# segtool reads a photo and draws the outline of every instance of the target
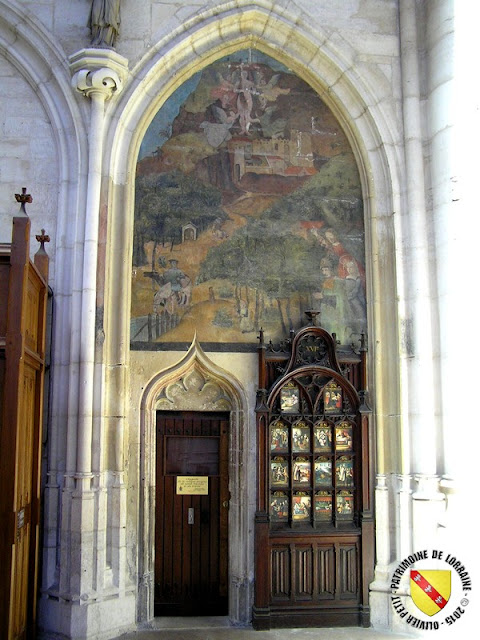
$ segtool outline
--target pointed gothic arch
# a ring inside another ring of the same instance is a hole
[[[214,363],[205,353],[195,336],[187,353],[177,363],[157,373],[146,386],[141,400],[140,421],[140,492],[143,497],[139,505],[139,573],[141,577],[138,597],[137,614],[140,620],[150,619],[153,615],[153,598],[155,505],[154,500],[155,474],[155,416],[157,410],[184,411],[213,411],[230,412],[229,459],[229,485],[230,495],[229,528],[231,532],[229,543],[229,617],[236,623],[246,623],[250,620],[253,589],[251,578],[253,571],[253,531],[250,525],[255,488],[254,478],[249,477],[248,470],[255,461],[255,453],[250,443],[254,436],[254,419],[248,415],[246,394],[241,383],[232,375]]]
[[[128,362],[130,287],[134,198],[133,178],[141,140],[154,115],[167,98],[188,78],[212,61],[242,48],[254,47],[290,67],[315,90],[340,121],[355,154],[362,184],[365,216],[367,270],[369,277],[370,335],[374,336],[377,346],[370,368],[378,411],[377,427],[383,432],[383,422],[391,415],[398,415],[398,323],[394,304],[395,292],[402,286],[394,260],[396,239],[401,237],[400,223],[392,214],[401,208],[400,182],[402,161],[393,143],[398,134],[388,123],[397,121],[394,115],[390,119],[382,100],[388,86],[386,79],[366,69],[364,77],[356,71],[349,57],[351,52],[346,41],[331,42],[321,33],[313,33],[289,20],[289,15],[278,13],[265,2],[254,8],[247,2],[240,2],[238,9],[198,15],[150,50],[135,68],[135,81],[128,84],[115,107],[106,147],[110,152],[110,188],[108,196],[107,271],[105,302],[106,339],[105,344],[106,366],[122,366]],[[380,437],[378,455],[379,469],[383,467],[385,444]],[[126,301],[119,310],[117,302],[119,298]],[[112,381],[115,386],[120,379],[116,375]]]
[[[353,63],[348,43],[340,39],[332,41],[306,27],[300,27],[285,13],[277,12],[269,3],[263,2],[254,7],[248,2],[239,2],[237,9],[201,14],[177,29],[151,49],[135,67],[134,81],[128,83],[114,108],[106,146],[109,151],[110,180],[108,196],[107,245],[107,275],[105,289],[105,337],[104,352],[107,390],[116,403],[117,429],[111,431],[119,460],[122,456],[126,425],[137,422],[128,418],[127,396],[121,387],[130,376],[131,389],[145,384],[138,376],[133,381],[128,365],[131,357],[128,350],[134,197],[133,179],[140,143],[154,115],[170,95],[188,78],[211,62],[240,49],[254,47],[289,67],[311,86],[339,120],[354,151],[362,183],[365,218],[367,271],[369,276],[369,333],[375,346],[369,365],[370,386],[374,393],[375,418],[377,433],[377,472],[384,473],[389,434],[397,432],[399,411],[398,322],[394,293],[402,286],[396,267],[395,242],[402,235],[399,222],[392,212],[401,209],[401,185],[402,160],[394,143],[399,133],[388,124],[397,121],[387,101],[388,82],[380,73]],[[140,596],[139,616],[144,619],[150,615],[145,597]],[[149,511],[147,494],[142,496],[140,508],[146,518]],[[149,580],[149,575],[141,572],[143,583]],[[141,567],[149,566],[148,560],[139,562]],[[152,451],[144,450],[143,455],[152,455]],[[144,547],[137,553],[149,553]]]

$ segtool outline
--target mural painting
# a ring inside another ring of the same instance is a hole
[[[347,138],[330,110],[303,80],[269,57],[253,50],[239,52],[212,64],[183,84],[162,106],[144,136],[137,164],[132,280],[131,343],[133,349],[159,349],[192,342],[195,330],[201,343],[232,351],[253,348],[260,327],[272,341],[303,325],[307,308],[321,310],[320,323],[343,343],[357,342],[360,333],[366,331],[366,312],[363,209],[359,174]]]

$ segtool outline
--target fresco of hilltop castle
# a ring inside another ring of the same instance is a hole
[[[160,108],[144,136],[137,163],[132,277],[131,344],[134,349],[161,349],[191,342],[195,332],[203,345],[235,351],[255,346],[260,327],[273,342],[305,324],[305,310],[320,310],[320,323],[344,344],[356,342],[366,327],[363,209],[360,182],[354,157],[344,132],[329,109],[302,79],[266,55],[250,49],[219,60],[185,82]]]

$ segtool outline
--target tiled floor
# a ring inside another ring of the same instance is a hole
[[[122,635],[117,640],[398,640],[412,637],[369,629],[359,628],[281,629],[257,632],[250,628],[230,627],[227,618],[209,618],[158,618],[147,628],[145,627],[134,632]]]

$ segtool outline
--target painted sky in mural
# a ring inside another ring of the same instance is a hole
[[[195,332],[202,343],[216,343],[235,350],[235,346],[256,344],[259,329],[263,327],[267,339],[277,340],[305,324],[305,309],[321,310],[320,323],[343,343],[357,342],[359,334],[366,330],[366,314],[363,211],[359,175],[349,143],[333,114],[304,81],[265,55],[250,49],[213,63],[181,86],[158,112],[144,136],[137,163],[132,281],[131,348],[154,349],[191,342]]]

